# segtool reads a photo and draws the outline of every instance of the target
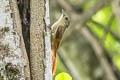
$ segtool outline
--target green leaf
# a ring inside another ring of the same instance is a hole
[[[97,12],[96,15],[93,16],[92,19],[97,22],[104,25],[105,26],[108,22],[112,14],[111,10],[112,12],[112,8],[109,6],[106,7]]]
[[[94,34],[100,38],[104,35],[104,30],[98,27],[100,25],[97,25],[89,21],[88,23],[87,21],[87,24],[91,29]]]
[[[63,73],[59,73],[55,78],[55,80],[72,80],[72,78],[68,73],[62,72]]]
[[[119,70],[120,70],[120,54],[117,54],[119,55],[115,55],[113,58],[113,61],[115,65],[116,65]]]

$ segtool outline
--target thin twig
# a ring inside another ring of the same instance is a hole
[[[103,68],[105,72],[108,79],[109,80],[117,80],[115,75],[112,70],[111,66],[107,60],[104,55],[103,50],[97,41],[93,35],[92,37],[92,35],[88,30],[86,27],[82,27],[80,32],[81,32],[82,35],[89,41],[95,52],[97,57],[98,57],[99,61],[100,61],[101,65]]]
[[[110,28],[106,28],[106,29],[115,39],[119,41],[120,39]],[[97,25],[98,25],[99,28],[105,28],[105,26],[93,20],[91,20],[91,22]]]
[[[70,3],[71,5],[74,9],[79,10],[81,8],[83,8],[81,7],[90,1],[91,0],[82,0],[82,1],[75,3]]]
[[[58,55],[60,59],[63,63],[65,66],[67,70],[68,68],[68,70],[72,76],[75,80],[84,80],[80,78],[83,78],[81,77],[80,76],[80,75],[76,69],[76,67],[74,65],[65,53],[63,49],[61,47],[58,52]],[[60,53],[60,54],[59,55],[59,53]]]
[[[67,13],[69,13],[70,17],[71,15],[71,21],[72,19],[71,24],[74,24],[74,28],[73,26],[70,27],[69,32],[65,35],[66,37],[70,35],[71,35],[72,30],[79,29],[80,29],[83,24],[86,23],[90,18],[91,20],[91,18],[95,13],[106,5],[107,5],[112,1],[110,0],[99,0],[91,7],[86,11],[82,13],[82,15],[77,14],[73,9],[70,4],[69,4],[64,0],[57,0],[58,2],[62,7],[66,9]],[[80,26],[76,26],[79,22],[79,25],[82,25]]]

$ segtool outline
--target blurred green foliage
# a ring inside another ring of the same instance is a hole
[[[94,20],[99,23],[103,24],[105,27],[107,25],[110,18],[112,14],[112,10],[111,6],[108,6],[104,8],[96,13],[92,18]]]
[[[117,19],[115,18],[112,19],[111,25],[107,26],[107,24],[109,24],[110,17],[112,16],[113,12],[111,6],[109,6],[111,5],[107,6],[96,13],[92,18],[92,20],[96,21],[98,23],[103,25],[103,28],[98,27],[101,25],[97,25],[92,22],[93,21],[89,21],[87,24],[95,35],[96,36],[99,38],[98,40],[102,39],[105,33],[104,27],[108,27],[112,32],[113,30],[113,34],[114,32],[118,37],[120,36],[119,33],[118,29],[119,31],[118,26],[119,28],[117,21]],[[105,39],[103,43],[104,43],[104,46],[110,54],[109,54],[112,58],[115,65],[120,69],[120,40],[116,40],[111,33],[108,32],[105,37]]]
[[[96,1],[97,0],[90,0],[84,5],[83,6],[83,10],[86,10],[93,5]]]
[[[101,46],[106,49],[112,59],[112,60],[119,70],[120,70],[120,40],[116,39],[111,33],[106,31],[106,27],[107,28],[111,31],[117,36],[120,38],[120,32],[118,28],[119,27],[118,24],[117,20],[114,14],[112,9],[111,4],[107,6],[106,6],[97,12],[86,24],[90,30],[94,35],[97,39],[99,43],[100,41]],[[67,75],[63,73],[60,72],[67,72],[67,71],[62,63],[58,57],[57,58],[57,66],[56,75],[54,77],[55,80],[73,80],[70,78],[71,79],[67,79],[65,78],[69,75],[67,73]],[[88,10],[90,6],[91,7],[96,1],[97,0],[89,0],[87,3],[82,6],[83,11]],[[79,3],[83,0],[66,0],[72,3]],[[74,51],[73,50],[74,54],[74,56],[76,52]],[[71,46],[72,47],[74,44]],[[72,49],[74,50],[73,47]],[[73,42],[75,42],[74,40]],[[102,80],[101,78],[100,80]],[[112,17],[114,18],[111,18]],[[110,20],[111,19],[113,20]]]

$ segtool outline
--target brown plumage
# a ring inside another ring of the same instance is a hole
[[[59,47],[62,40],[63,35],[66,29],[69,25],[69,20],[67,15],[65,15],[67,14],[62,11],[62,14],[59,20],[54,24],[53,25],[51,28],[52,32],[52,38],[51,36],[52,40],[51,38],[52,42],[52,74],[55,75],[56,69],[56,53]]]
[[[56,35],[53,42],[52,43],[52,60],[53,64],[52,66],[52,70],[53,76],[55,74],[56,70],[56,53],[58,49],[61,42],[62,37],[65,30],[65,28],[63,27],[59,27],[57,30]]]

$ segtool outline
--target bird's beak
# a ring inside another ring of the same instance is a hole
[[[62,13],[65,14],[65,12],[62,8]]]

